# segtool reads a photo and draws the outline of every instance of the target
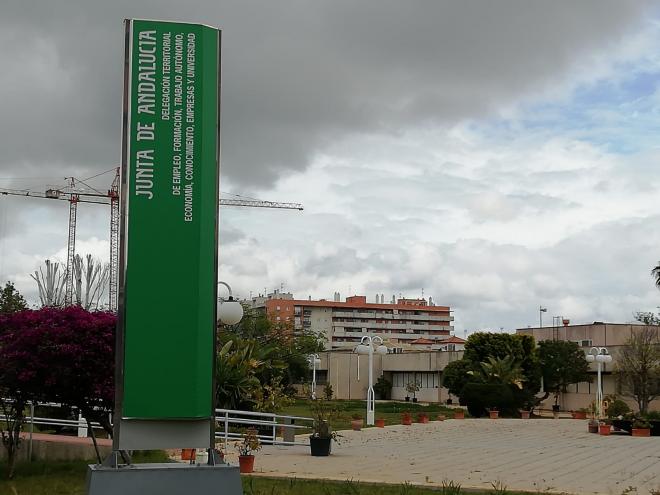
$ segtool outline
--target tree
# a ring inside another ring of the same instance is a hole
[[[616,376],[623,395],[633,398],[637,403],[640,413],[646,413],[650,402],[660,395],[660,344],[658,340],[658,333],[656,329],[648,327],[632,334],[620,351],[616,359]]]
[[[478,332],[469,336],[465,345],[464,359],[471,363],[472,369],[477,370],[481,362],[488,362],[488,357],[499,358],[505,358],[510,355],[519,365],[522,371],[523,389],[526,395],[532,395],[540,391],[541,377],[541,370],[536,349],[535,339],[531,336],[525,335],[493,333]]]
[[[290,323],[274,323],[264,315],[248,311],[239,324],[223,328],[219,333],[219,342],[222,347],[229,341],[234,341],[234,349],[242,348],[252,342],[254,356],[265,364],[255,373],[262,383],[267,383],[276,378],[281,376],[281,384],[289,388],[293,383],[298,383],[308,377],[310,372],[308,356],[323,350],[323,340],[318,334],[308,331],[294,333]]]
[[[0,317],[0,388],[17,402],[31,400],[46,402],[56,402],[78,408],[87,421],[95,444],[91,422],[98,421],[110,436],[113,430],[108,420],[108,413],[112,411],[114,402],[114,352],[116,316],[108,312],[90,312],[76,306],[62,308],[45,307],[38,310],[27,310]]]
[[[472,369],[472,364],[468,361],[464,359],[449,362],[442,372],[442,385],[448,389],[449,393],[457,397],[459,397],[462,390],[467,383],[476,381],[474,377],[471,373]]]
[[[7,282],[4,288],[0,292],[0,314],[12,313],[23,310],[27,308],[27,304],[24,298],[15,288],[13,282]]]
[[[585,358],[585,354],[580,348],[577,343],[568,341],[548,341],[539,342],[538,351],[544,385],[547,395],[553,392],[555,399],[555,404],[558,405],[559,397],[560,393],[567,391],[568,385],[581,382],[590,382],[592,378],[589,372],[589,366]]]
[[[75,300],[76,304],[87,310],[95,310],[99,309],[99,302],[109,285],[110,267],[109,263],[102,264],[100,260],[93,258],[91,254],[87,254],[84,258],[78,255],[74,256],[73,270],[74,284],[73,284]]]
[[[254,357],[254,343],[244,343],[239,347],[234,345],[234,341],[230,340],[224,344],[217,357],[216,373],[217,391],[216,389],[217,407],[231,409],[251,409],[255,402],[256,392],[260,386],[260,382],[255,374],[264,363]]]
[[[639,311],[634,313],[635,320],[647,325],[660,325],[660,317],[655,315],[653,312],[643,312]]]
[[[654,278],[656,287],[660,288],[660,261],[657,266],[652,269],[651,274]]]
[[[38,287],[39,295],[42,306],[60,307],[64,305],[65,298],[66,272],[65,268],[60,269],[60,263],[53,263],[49,260],[45,260],[45,274],[42,267],[37,271],[30,275],[35,281]]]
[[[524,379],[522,369],[520,365],[513,356],[509,355],[502,358],[496,358],[488,356],[487,361],[479,363],[480,365],[476,372],[472,371],[468,373],[478,377],[481,382],[486,383],[499,384],[507,386],[514,386],[522,390]]]

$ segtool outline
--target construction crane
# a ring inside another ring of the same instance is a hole
[[[93,188],[84,181],[73,178],[67,178],[67,186],[61,189],[54,188],[48,189],[43,193],[30,190],[23,190],[0,188],[0,195],[8,195],[69,201],[69,217],[67,251],[65,305],[71,305],[73,300],[73,278],[72,274],[75,251],[77,211],[77,203],[88,203],[110,205],[111,209],[110,222],[110,265],[109,288],[109,309],[116,312],[118,300],[119,237],[120,210],[119,206],[120,194],[120,173],[117,167],[111,187],[104,193]],[[219,206],[247,207],[304,210],[302,204],[265,201],[253,199],[226,199],[220,198]],[[81,189],[77,183],[83,184],[89,189]]]

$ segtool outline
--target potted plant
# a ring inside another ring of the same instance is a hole
[[[261,449],[261,445],[255,428],[248,428],[243,435],[243,439],[241,443],[238,444],[239,460],[239,469],[240,473],[252,473],[254,466],[254,455],[253,453]]]
[[[361,415],[359,414],[353,414],[352,417],[351,424],[353,431],[361,431],[362,426],[363,424],[363,420]]]
[[[401,416],[401,424],[404,425],[411,425],[412,423],[412,417],[410,412],[403,412]]]
[[[312,433],[310,436],[310,450],[312,456],[328,456],[331,451],[331,441],[339,441],[339,435],[331,427],[329,421],[339,416],[337,410],[330,405],[325,399],[317,399],[310,401],[311,407],[310,407],[313,420],[312,429]]]
[[[446,419],[446,415],[444,414],[438,414],[437,416],[437,420],[440,421],[444,421]]]
[[[419,423],[429,423],[429,419],[428,414],[424,412],[419,412],[417,418]]]
[[[646,420],[642,418],[638,418],[633,421],[632,430],[632,437],[650,437],[651,430],[650,429],[650,423]]]
[[[611,428],[611,424],[608,420],[604,420],[599,422],[599,424],[598,431],[599,435],[607,436],[610,435]]]
[[[420,390],[420,386],[418,382],[409,382],[406,386],[406,390],[409,394],[413,394],[412,399],[413,402],[417,402],[416,393],[416,392]],[[406,400],[409,400],[409,396],[406,396]]]
[[[375,426],[379,428],[384,428],[385,424],[385,419],[381,418],[377,418],[376,420],[375,418]]]
[[[458,408],[454,410],[454,419],[464,419],[465,415],[465,413],[464,409],[460,408]]]
[[[184,448],[183,450],[182,448],[181,460],[183,460],[194,461],[196,457],[196,449],[190,449]]]
[[[582,408],[576,411],[571,411],[572,418],[574,419],[578,419],[583,420],[587,418],[587,410],[588,409]]]
[[[590,419],[588,423],[588,429],[589,433],[598,433],[599,429],[599,424],[598,420],[594,419]]]
[[[492,407],[487,411],[489,411],[489,415],[490,419],[498,419],[499,415],[499,411],[498,410],[496,407]]]
[[[521,419],[530,419],[530,417],[531,411],[527,409],[522,409],[521,411],[520,409]]]

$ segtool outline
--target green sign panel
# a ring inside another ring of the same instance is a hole
[[[219,78],[219,30],[202,25],[142,20],[131,20],[127,32],[128,75],[125,90],[124,170],[123,279],[123,368],[122,417],[129,419],[162,420],[211,418],[213,411],[212,396],[217,268]]]

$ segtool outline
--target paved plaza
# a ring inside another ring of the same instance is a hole
[[[284,447],[266,446],[257,455],[255,470],[265,475],[274,476],[344,480],[349,479],[371,482],[404,483],[438,486],[446,479],[461,483],[464,488],[492,488],[491,483],[499,480],[511,490],[524,490],[536,492],[551,492],[620,494],[631,486],[640,494],[660,489],[660,437],[638,438],[616,435],[604,436],[587,433],[587,421],[542,419],[532,420],[500,419],[468,419],[381,428],[369,428],[359,432],[345,431],[340,445],[334,444],[331,457],[325,458],[311,457],[307,446]]]

